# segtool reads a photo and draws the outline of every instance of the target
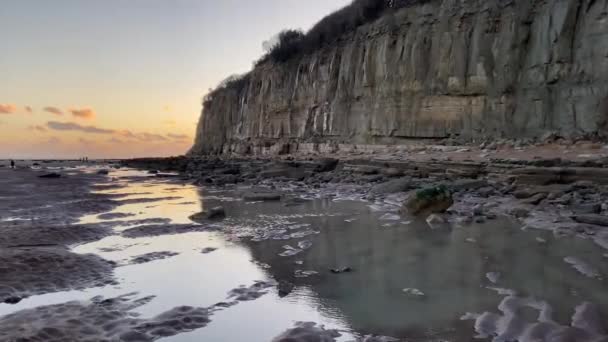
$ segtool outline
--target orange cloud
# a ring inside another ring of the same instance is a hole
[[[137,135],[137,138],[142,141],[165,141],[168,139],[167,138],[163,136],[158,134],[154,134],[145,132],[146,133],[141,133]]]
[[[53,137],[49,138],[46,142],[46,143],[51,144],[57,144],[61,143],[61,139],[60,139],[57,137]]]
[[[128,130],[119,130],[121,131],[117,131],[116,134],[124,138],[131,139],[135,139],[137,138],[135,134]]]
[[[79,141],[81,144],[88,145],[94,144],[94,141],[83,138],[80,138]]]
[[[30,106],[24,106],[25,111],[30,114],[33,113],[33,108]]]
[[[109,141],[107,142],[114,144],[122,144],[123,142],[123,141],[117,138],[112,138],[107,140]]]
[[[94,110],[91,108],[83,108],[79,109],[70,109],[69,112],[75,117],[85,119],[91,119],[95,118],[96,114]]]
[[[172,126],[176,125],[176,121],[174,120],[167,120],[163,121],[163,124],[170,126]]]
[[[185,140],[189,140],[191,138],[187,135],[183,134],[173,134],[169,133],[171,134],[167,134],[168,137],[175,140],[181,141]]]
[[[0,104],[0,114],[12,114],[16,112],[17,108],[15,105],[11,104]]]
[[[60,109],[56,107],[47,107],[49,106],[45,107],[42,109],[46,112],[57,115],[63,115],[63,111]]]
[[[30,125],[32,126],[28,126],[28,130],[43,132],[47,131],[48,130],[44,127],[39,125]]]
[[[99,128],[94,126],[82,126],[78,124],[69,122],[63,122],[49,121],[46,126],[50,129],[60,131],[79,131],[87,133],[102,134],[114,134],[116,130]]]

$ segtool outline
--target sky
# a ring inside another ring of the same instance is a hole
[[[284,28],[308,29],[323,16],[351,2],[346,0],[21,0],[0,0],[0,159],[15,158],[121,158],[181,155],[191,146],[201,109],[201,100],[208,91],[228,76],[247,72],[263,53],[262,43]]]

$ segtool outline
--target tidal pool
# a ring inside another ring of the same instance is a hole
[[[461,319],[469,313],[499,312],[497,308],[506,295],[537,299],[552,305],[555,323],[568,325],[576,307],[584,302],[596,303],[605,318],[608,313],[608,295],[604,278],[608,273],[607,252],[590,241],[571,237],[557,237],[546,231],[522,230],[520,225],[505,218],[486,223],[431,229],[426,222],[398,215],[396,198],[377,203],[366,202],[353,192],[328,196],[323,192],[287,192],[308,199],[291,205],[280,202],[245,202],[240,199],[244,188],[221,189],[199,188],[175,179],[163,179],[130,170],[112,172],[113,182],[102,193],[112,194],[125,202],[110,213],[130,220],[169,219],[173,223],[191,223],[188,217],[206,208],[223,206],[228,218],[214,223],[210,231],[131,239],[115,235],[96,242],[73,247],[76,253],[94,253],[123,265],[114,272],[119,284],[94,289],[49,294],[28,298],[16,305],[0,305],[1,315],[39,306],[89,298],[99,295],[114,297],[133,292],[156,298],[135,310],[143,316],[150,317],[181,305],[206,307],[225,300],[230,290],[259,280],[293,284],[292,291],[286,295],[273,286],[265,296],[216,313],[207,327],[163,339],[169,341],[269,341],[299,321],[312,321],[343,332],[342,342],[372,334],[416,341],[442,340],[471,341],[477,334],[472,320]],[[128,263],[135,257],[155,252],[171,252],[175,255],[141,264]],[[522,310],[522,320],[536,322],[535,313]],[[82,217],[82,223],[110,221],[95,216]],[[125,225],[115,227],[118,232],[133,226]],[[347,270],[336,274],[330,270]]]

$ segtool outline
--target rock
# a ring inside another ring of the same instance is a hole
[[[425,295],[421,290],[413,288],[406,288],[402,290],[404,293],[412,296],[416,296],[421,297],[425,296]]]
[[[217,250],[217,248],[212,247],[208,247],[201,250],[202,255],[203,254],[208,254],[213,252]]]
[[[599,214],[602,210],[602,205],[599,203],[591,203],[589,204],[580,204],[572,206],[571,209],[577,214]]]
[[[110,171],[106,169],[100,169],[102,170],[98,170],[97,173],[99,175],[109,175]]]
[[[574,221],[581,223],[601,226],[608,227],[608,216],[601,215],[595,214],[589,214],[585,215],[576,215],[572,217]]]
[[[430,227],[434,229],[438,227],[447,223],[445,219],[440,215],[436,214],[432,214],[427,217],[426,221]]]
[[[360,166],[359,166],[353,169],[354,172],[359,173],[366,175],[375,175],[379,173],[380,173],[380,168],[372,166],[364,165]]]
[[[389,194],[408,191],[412,188],[412,180],[408,177],[393,180],[377,185],[372,188],[371,192],[375,194]]]
[[[148,174],[152,174],[155,175],[159,173],[159,171],[157,170],[150,170],[149,169]]]
[[[327,172],[334,171],[338,165],[339,164],[339,160],[338,159],[328,158],[323,158],[317,162],[317,165],[314,170],[316,172]]]
[[[385,168],[387,169],[382,169],[381,172],[384,175],[388,177],[400,177],[404,175],[403,171],[396,168]]]
[[[279,281],[278,285],[277,283],[277,287],[278,293],[280,298],[283,298],[287,296],[292,292],[295,287],[296,286],[292,283],[285,281]]]
[[[13,305],[18,303],[21,302],[22,298],[18,297],[11,297],[4,299],[4,303]]]
[[[193,221],[193,222],[197,222],[199,223],[211,220],[220,220],[225,218],[226,216],[225,209],[222,207],[216,207],[190,216],[189,219]]]
[[[460,179],[446,185],[451,191],[456,192],[468,190],[474,190],[488,186],[487,180],[469,179]]]
[[[448,189],[444,186],[439,186],[416,191],[415,193],[411,194],[402,207],[402,211],[412,215],[418,215],[434,213],[443,213],[453,205],[453,201],[452,196]]]
[[[476,216],[480,216],[484,214],[484,210],[483,206],[484,205],[478,204],[473,207],[473,214]]]
[[[244,201],[280,201],[282,196],[282,195],[278,193],[268,192],[251,192],[253,193],[248,193],[243,196]]]
[[[511,209],[509,213],[517,218],[525,218],[529,216],[530,212],[529,210],[525,208],[518,207],[516,208]]]
[[[335,274],[348,273],[352,272],[354,270],[350,267],[341,267],[343,268],[338,268],[330,269],[330,272]]]
[[[54,179],[59,178],[63,177],[61,176],[63,175],[56,173],[52,172],[54,173],[50,173],[39,176],[39,178]]]
[[[525,204],[537,205],[540,204],[543,200],[547,198],[547,194],[545,193],[538,193],[530,198],[522,200],[521,202]]]

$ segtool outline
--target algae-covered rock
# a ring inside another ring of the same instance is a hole
[[[443,213],[453,205],[452,193],[444,186],[437,186],[420,190],[419,190],[414,193],[407,199],[402,208],[402,211],[412,215],[420,215],[434,213]]]

